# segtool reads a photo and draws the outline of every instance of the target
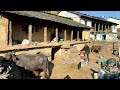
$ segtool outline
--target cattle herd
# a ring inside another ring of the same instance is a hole
[[[1,71],[0,69],[1,73],[0,71],[1,74],[8,72],[6,73],[10,75],[6,78],[11,79],[29,79],[27,78],[31,79],[29,78],[41,79],[39,78],[49,79],[48,61],[48,57],[42,54],[43,53],[38,53],[33,55],[29,54],[23,54],[15,55],[15,53],[14,53],[10,52],[12,53],[7,53],[6,55],[2,57],[1,55],[0,60],[0,67]],[[42,72],[43,70],[44,74],[43,76],[40,76],[40,72]],[[36,74],[37,72],[37,76]]]

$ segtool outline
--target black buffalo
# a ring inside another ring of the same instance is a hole
[[[9,53],[7,54],[3,57],[7,60],[11,60],[15,62],[17,66],[22,67],[26,68],[25,69],[25,70],[34,71],[32,72],[39,70],[43,70],[45,74],[45,77],[48,78],[49,78],[48,62],[48,57],[40,53],[32,55],[30,54],[22,54],[16,55],[12,53]]]

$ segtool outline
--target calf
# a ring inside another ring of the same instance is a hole
[[[91,52],[99,53],[101,49],[101,46],[92,46],[91,48]]]

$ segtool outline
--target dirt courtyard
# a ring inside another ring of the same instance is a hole
[[[52,68],[51,71],[52,72],[50,78],[51,79],[64,79],[64,76],[65,78],[68,74],[69,75],[71,79],[93,79],[93,70],[95,71],[99,71],[101,69],[99,65],[95,62],[98,60],[99,56],[103,55],[106,59],[108,59],[112,57],[116,58],[118,61],[118,57],[116,57],[116,56],[112,54],[113,46],[112,42],[107,42],[103,41],[99,42],[93,41],[89,44],[90,47],[94,45],[100,46],[102,47],[99,53],[90,53],[89,58],[90,56],[90,62],[88,63],[84,63],[83,67],[79,69],[78,68],[77,66],[80,61],[80,59],[79,52],[81,52],[77,50],[77,47],[76,49],[72,49],[73,51],[72,50],[70,55],[69,56],[69,60],[68,57],[61,57],[65,55],[60,55],[58,54],[55,58],[52,63],[53,63],[53,66],[49,65],[49,68]],[[36,52],[32,51],[30,53],[32,54]]]
[[[111,58],[112,57],[116,58],[117,60],[118,58],[116,56],[112,55],[112,47],[112,43],[102,42],[92,42],[88,45],[90,46],[95,45],[102,46],[102,48],[100,52],[98,53],[90,53],[90,61],[89,63],[85,63],[83,67],[82,68],[78,70],[77,65],[79,61],[77,61],[73,63],[65,63],[64,60],[63,60],[59,57],[57,58],[53,61],[54,65],[52,72],[52,75],[49,77],[52,79],[65,79],[63,78],[67,75],[69,75],[71,79],[93,79],[93,75],[92,77],[93,71],[91,70],[93,70],[97,71],[101,69],[100,67],[96,62],[98,59],[100,55],[102,55],[107,59]],[[76,59],[75,56],[74,59]],[[111,46],[109,46],[110,44]]]

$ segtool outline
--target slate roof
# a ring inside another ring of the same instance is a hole
[[[106,20],[106,19],[99,17],[89,15],[78,12],[74,11],[67,11],[69,12],[77,15],[81,17],[86,17],[92,19],[98,20],[109,23],[117,25],[119,24],[115,23],[114,23]]]
[[[36,11],[3,11],[4,13],[8,13],[20,15],[34,18],[45,20],[47,20],[59,23],[64,24],[70,26],[82,28],[90,29],[90,27],[83,24],[81,24],[77,22],[76,22],[71,19],[66,18],[55,15],[50,14],[46,13],[43,11],[38,11],[40,12]]]

